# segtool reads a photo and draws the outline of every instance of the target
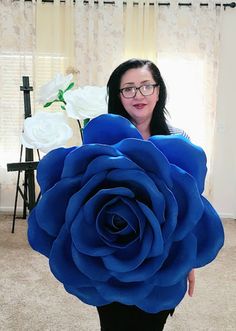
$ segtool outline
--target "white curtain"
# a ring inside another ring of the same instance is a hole
[[[105,85],[111,71],[113,69],[120,63],[124,52],[124,38],[123,27],[124,23],[123,18],[123,1],[119,0],[113,1],[112,4],[107,4],[102,0],[98,0],[96,5],[93,0],[89,0],[87,4],[83,4],[83,1],[76,1],[75,10],[75,57],[76,67],[79,73],[78,78],[78,85],[97,85],[101,86]]]
[[[211,190],[212,160],[214,153],[214,140],[216,109],[218,72],[219,62],[218,64],[220,39],[220,24],[222,9],[215,6],[215,1],[207,0],[208,6],[200,6],[201,0],[192,1],[192,6],[179,6],[177,1],[171,1],[171,6],[162,6],[158,8],[157,21],[157,30],[156,41],[158,57],[156,59],[167,85],[168,97],[167,108],[171,116],[170,120],[172,124],[185,130],[190,136],[193,142],[203,147],[206,152],[208,161],[208,168],[207,183],[205,193],[210,199]]]
[[[1,0],[0,5],[0,151],[0,210],[13,205],[16,174],[8,173],[5,164],[18,161],[20,146],[19,138],[22,129],[24,112],[23,94],[20,90],[23,75],[30,77],[30,83],[35,88],[31,96],[32,112],[40,110],[36,97],[40,86],[50,80],[58,72],[66,74],[72,72],[77,86],[87,85],[105,85],[112,70],[125,59],[132,57],[149,58],[157,64],[166,82],[168,91],[168,109],[171,116],[170,120],[173,125],[185,129],[191,137],[192,141],[204,147],[208,157],[208,195],[211,187],[211,161],[213,153],[213,145],[215,121],[220,15],[223,9],[215,6],[215,1],[208,0],[208,7],[200,7],[200,0],[192,1],[192,6],[179,6],[177,0],[171,1],[170,6],[159,6],[157,0],[127,0],[125,6],[122,0],[116,0],[109,4],[101,0],[96,2],[89,0],[86,4],[82,1],[66,0],[62,2],[56,0],[52,3],[44,3],[40,0],[25,1]]]
[[[75,8],[73,0],[66,0],[62,2],[59,0],[55,0],[50,3],[43,2],[42,0],[37,0],[36,7],[35,49],[34,64],[34,83],[36,98],[34,104],[35,112],[42,109],[42,105],[38,104],[37,97],[40,87],[44,84],[52,79],[57,73],[66,74],[72,73],[74,77],[74,82],[78,83],[78,70],[75,64],[75,24]],[[68,146],[79,144],[81,143],[77,122],[72,119],[67,119],[74,132],[73,138],[68,141]],[[54,110],[58,110],[58,105],[55,104],[49,109]]]
[[[36,7],[36,20],[35,37],[36,41],[35,46],[35,62],[34,60],[35,87],[37,92],[41,85],[53,78],[58,72],[66,74],[68,72],[73,72],[76,80],[76,72],[74,72],[74,54],[75,56],[74,47],[75,42],[74,39],[74,7],[73,0],[66,0],[63,2],[56,0],[50,3],[43,2],[42,0],[37,0]]]
[[[128,0],[126,6],[124,6],[124,33],[125,37],[124,44],[124,55],[125,59],[134,58],[146,58],[156,62],[157,57],[156,36],[157,18],[157,14],[158,2],[152,0],[136,1]]]
[[[34,0],[32,3],[21,1],[0,0],[0,5],[0,208],[5,209],[13,206],[14,192],[16,181],[16,177],[15,173],[7,173],[6,164],[19,161],[20,145],[19,138],[22,129],[24,113],[23,94],[20,90],[22,83],[22,76],[29,76],[31,86],[33,82],[33,52],[35,41],[35,5]]]

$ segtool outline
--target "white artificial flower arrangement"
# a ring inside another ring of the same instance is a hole
[[[100,114],[107,113],[106,92],[105,87],[90,86],[86,86],[72,90],[74,83],[72,81],[73,76],[72,74],[65,76],[57,74],[54,79],[41,87],[38,100],[45,108],[49,108],[54,103],[61,103],[60,110],[56,112],[42,111],[38,112],[34,115],[25,119],[24,128],[21,139],[21,143],[28,148],[37,149],[45,153],[56,148],[63,147],[72,136],[73,132],[67,121],[68,116],[77,120],[82,138],[82,129],[86,122]]]

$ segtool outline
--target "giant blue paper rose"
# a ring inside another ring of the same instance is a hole
[[[222,246],[224,239],[223,228],[218,215],[211,205],[202,195],[206,171],[206,158],[202,149],[194,145],[181,136],[154,136],[145,142],[135,127],[127,120],[119,116],[106,114],[91,120],[84,130],[84,143],[81,147],[55,150],[46,155],[39,164],[37,177],[43,194],[37,205],[30,214],[28,236],[30,244],[34,249],[49,257],[50,268],[57,279],[64,284],[65,289],[86,303],[98,306],[116,301],[129,305],[135,305],[144,310],[151,313],[175,307],[181,300],[186,292],[188,274],[191,269],[203,266],[213,260]]]

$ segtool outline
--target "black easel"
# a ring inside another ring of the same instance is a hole
[[[21,145],[20,154],[20,158],[18,163],[13,163],[7,164],[7,171],[18,171],[15,198],[13,219],[12,228],[12,233],[14,233],[18,196],[19,192],[23,200],[23,214],[22,218],[26,219],[27,213],[27,207],[30,212],[35,205],[37,201],[35,199],[35,179],[34,172],[37,168],[38,162],[34,161],[33,149],[25,148],[24,156],[25,156],[24,162],[22,162],[23,156],[23,145]],[[24,94],[24,115],[25,119],[31,116],[31,110],[30,93],[33,89],[29,84],[29,76],[23,76],[23,86],[20,87],[20,89]],[[21,172],[24,172],[23,190],[21,189],[20,184],[20,178]],[[40,159],[39,153],[37,150],[39,159]]]

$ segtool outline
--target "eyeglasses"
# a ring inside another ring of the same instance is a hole
[[[122,94],[124,98],[132,98],[136,96],[138,90],[144,96],[148,96],[153,94],[154,92],[155,87],[159,85],[157,84],[148,84],[146,85],[142,85],[139,87],[131,86],[133,87],[127,87],[120,89],[120,93]]]

